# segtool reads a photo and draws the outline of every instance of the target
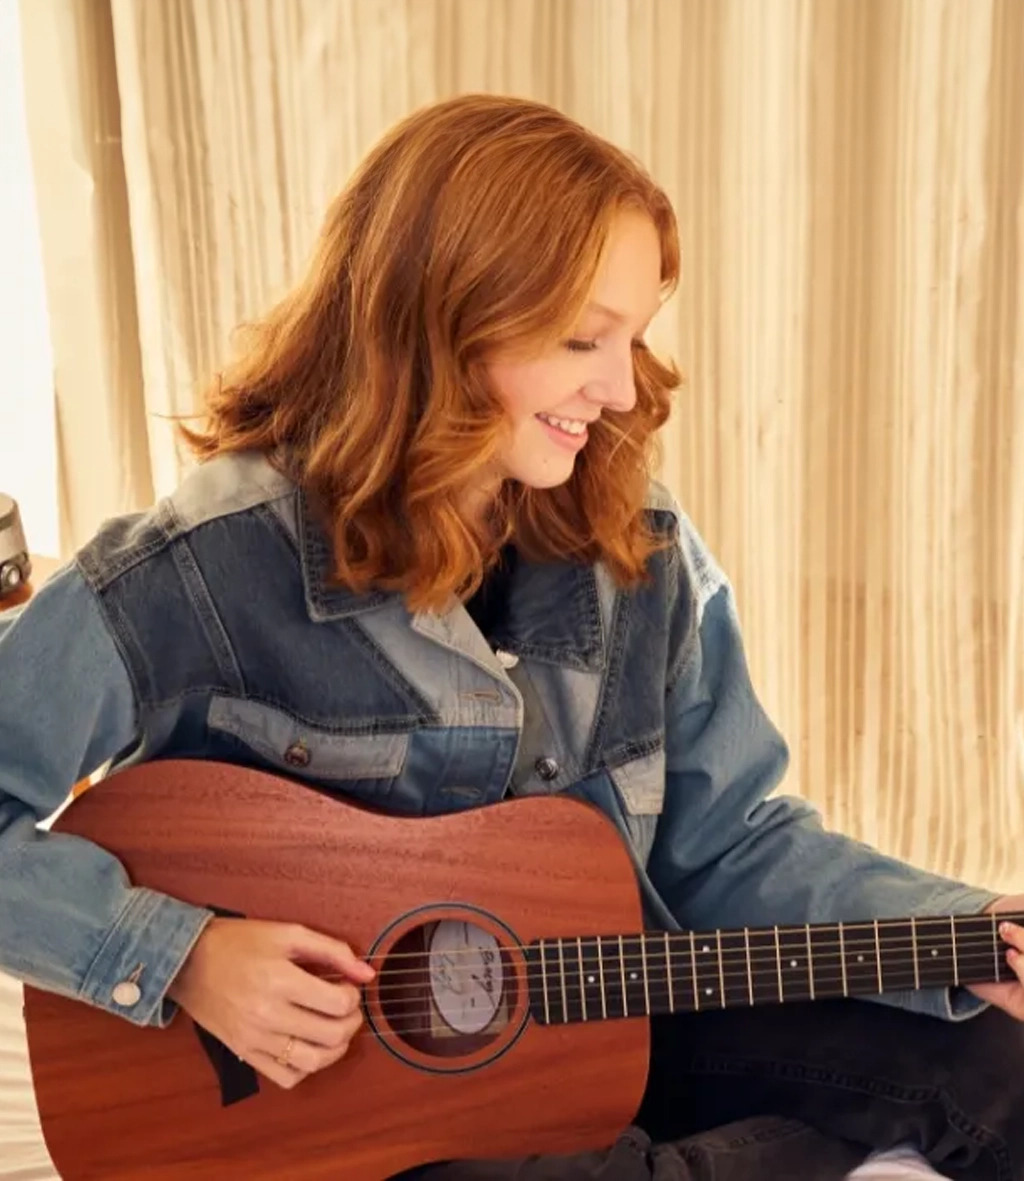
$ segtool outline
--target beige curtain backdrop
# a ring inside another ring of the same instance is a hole
[[[66,547],[81,543],[104,516],[145,504],[172,487],[182,471],[166,414],[192,411],[197,391],[225,353],[231,327],[261,309],[302,270],[326,203],[379,133],[413,107],[462,91],[502,91],[548,100],[641,157],[670,192],[680,216],[685,273],[681,292],[657,323],[652,339],[690,374],[665,438],[664,476],[717,551],[736,584],[756,683],[794,747],[789,787],[818,803],[830,823],[923,865],[1004,888],[1024,889],[1024,70],[1024,5],[1017,0],[203,0],[22,0],[26,67],[56,353]]]

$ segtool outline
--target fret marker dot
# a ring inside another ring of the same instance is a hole
[[[938,957],[938,950],[936,949],[932,949],[930,954],[934,957]]]
[[[701,950],[705,953],[709,953],[710,951],[710,946],[708,945],[704,945]]]
[[[864,956],[860,953],[857,958],[857,959],[859,963],[863,963],[864,961]]]
[[[587,977],[587,983],[591,985],[595,983],[595,977],[592,975]]]
[[[705,991],[706,991],[706,995],[710,995],[709,996],[713,994],[713,990],[711,987],[707,987]]]
[[[630,973],[630,978],[632,981],[636,981],[638,979],[638,975],[635,971]]]
[[[790,967],[795,969],[798,965],[798,961],[794,959],[790,961]]]

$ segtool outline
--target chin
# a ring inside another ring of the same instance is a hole
[[[557,467],[547,467],[542,470],[530,469],[525,468],[513,474],[513,478],[519,481],[524,486],[538,490],[550,489],[563,485],[572,477],[574,466],[571,462]]]

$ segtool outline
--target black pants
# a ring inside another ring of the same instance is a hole
[[[608,1150],[569,1157],[534,1157],[508,1162],[455,1162],[433,1166],[405,1176],[434,1181],[839,1181],[872,1150],[910,1142],[944,1175],[966,1181],[1024,1181],[1024,1025],[993,1009],[963,1023],[949,1023],[862,1001],[840,1001],[660,1018],[653,1023],[651,1076],[637,1123]]]

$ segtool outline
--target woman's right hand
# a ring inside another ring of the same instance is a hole
[[[209,922],[166,993],[200,1025],[258,1071],[286,1089],[343,1057],[361,1024],[360,987],[374,978],[374,970],[352,952],[345,943],[296,924],[243,919],[215,918]],[[323,979],[299,963],[323,967],[346,978],[340,982]]]

